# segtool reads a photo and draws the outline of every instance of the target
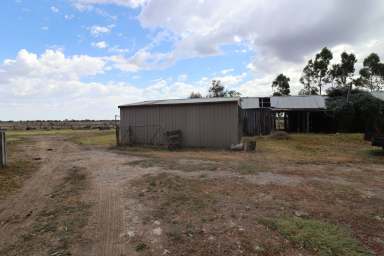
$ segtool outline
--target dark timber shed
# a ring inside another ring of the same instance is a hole
[[[239,143],[241,135],[240,123],[240,102],[239,98],[202,98],[198,99],[166,100],[148,101],[119,106],[120,110],[120,144],[136,144],[159,145],[166,144],[166,138],[164,134],[168,131],[175,130],[181,130],[182,136],[183,146],[194,147],[229,148],[231,144],[235,144]]]
[[[274,130],[283,130],[289,132],[335,132],[335,124],[332,113],[326,110],[326,96],[271,96],[273,97],[257,98],[259,97],[242,98],[242,113],[243,131],[244,135],[251,136],[268,134]]]

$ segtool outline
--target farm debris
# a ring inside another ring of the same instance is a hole
[[[232,144],[230,147],[231,150],[234,151],[243,151],[244,149],[244,144],[242,143],[238,144]]]

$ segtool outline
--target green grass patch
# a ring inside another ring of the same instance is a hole
[[[7,141],[11,143],[21,141],[32,137],[39,136],[59,136],[64,137],[73,142],[84,145],[98,145],[109,146],[116,145],[116,133],[114,129],[110,130],[95,130],[97,129],[89,130],[78,130],[65,129],[61,130],[41,130],[19,131],[6,131]]]
[[[298,218],[296,217],[286,217],[288,218],[268,219],[261,220],[261,223],[270,227],[271,228],[276,230],[293,243],[300,248],[304,248],[312,251],[321,256],[371,256],[372,254],[362,247],[358,241],[354,239],[348,231],[336,225],[316,220]]]
[[[116,135],[115,130],[110,130],[106,131],[102,131],[92,132],[81,134],[77,134],[70,136],[70,140],[78,144],[85,145],[98,145],[109,146],[116,145]]]
[[[29,137],[38,136],[66,136],[71,135],[77,133],[85,133],[89,131],[87,130],[75,130],[65,129],[61,130],[34,130],[24,131],[26,130],[20,131],[6,131],[7,141],[11,142],[12,141],[17,141],[22,140]]]

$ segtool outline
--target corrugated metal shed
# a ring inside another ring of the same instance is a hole
[[[255,109],[260,107],[259,102],[259,97],[242,97],[241,100],[241,108],[244,109]]]
[[[127,107],[144,106],[168,105],[189,104],[197,104],[212,103],[233,102],[239,102],[239,98],[195,98],[191,99],[178,99],[160,100],[146,101],[129,104],[119,106],[119,108]]]
[[[272,97],[271,98],[271,108],[278,109],[290,109],[295,110],[300,109],[304,109],[308,110],[313,109],[326,109],[326,101],[325,103],[326,97],[324,96],[274,96]]]
[[[384,91],[378,91],[376,92],[371,92],[372,96],[373,96],[379,99],[384,101]]]
[[[203,99],[167,100],[155,101],[150,101],[131,104],[120,106],[120,140],[121,144],[137,144],[162,145],[167,143],[165,135],[164,137],[165,132],[175,130],[181,130],[183,146],[192,147],[202,147],[229,148],[231,144],[235,144],[239,143],[241,131],[239,125],[239,98],[221,98],[211,99],[205,98]]]

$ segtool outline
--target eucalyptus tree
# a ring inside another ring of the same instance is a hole
[[[355,65],[357,61],[356,56],[352,53],[349,54],[345,52],[344,51],[341,55],[341,62],[338,64],[334,64],[329,72],[331,79],[335,81],[339,87],[343,87],[347,88],[347,101],[349,101],[350,94],[354,83]]]
[[[371,53],[369,56],[364,59],[363,64],[363,68],[359,70],[360,76],[359,80],[359,85],[368,89],[371,91],[381,90],[383,88],[384,82],[384,63],[380,63],[380,57],[375,53]]]
[[[320,52],[315,55],[314,59],[309,60],[307,64],[304,68],[302,78],[301,76],[300,81],[304,86],[303,92],[307,94],[322,94],[322,89],[324,85],[330,82],[329,75],[329,68],[330,62],[333,58],[332,52],[325,46]]]
[[[275,79],[272,84],[272,89],[275,90],[273,94],[275,96],[286,96],[290,95],[290,86],[289,81],[290,83],[290,78],[289,78],[283,74],[279,74]]]

